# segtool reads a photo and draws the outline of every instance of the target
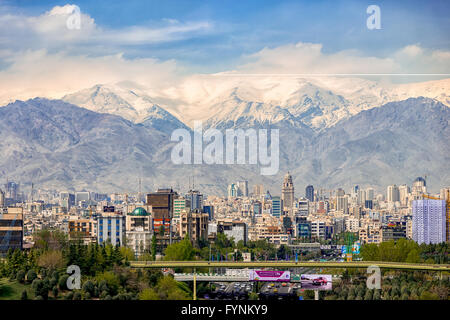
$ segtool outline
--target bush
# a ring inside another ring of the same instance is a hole
[[[432,293],[428,291],[423,291],[419,298],[421,300],[439,300],[439,296],[436,294]]]
[[[81,296],[80,292],[76,291],[73,295],[73,300],[81,300]]]
[[[249,295],[249,300],[258,300],[258,294],[254,292],[251,292]]]
[[[31,269],[31,270],[28,271],[26,277],[28,283],[32,283],[37,277],[37,275],[35,271]]]
[[[100,298],[104,300],[106,300],[107,295],[108,297],[108,293],[106,290],[104,291],[100,294]]]
[[[21,294],[21,300],[28,300],[28,295],[26,290],[23,290]]]
[[[42,285],[42,280],[38,279],[34,279],[31,285],[31,288],[34,290],[38,290],[36,289]]]
[[[21,270],[19,270],[16,275],[16,280],[20,282],[21,283],[23,283],[25,279],[25,271]]]
[[[82,289],[85,293],[89,293],[89,295],[93,295],[95,287],[94,286],[93,282],[89,280],[87,281],[83,284]]]
[[[54,286],[52,290],[52,293],[55,298],[55,300],[58,296],[59,291],[58,290],[57,286]]]
[[[65,297],[66,300],[73,300],[74,294],[73,292],[69,292]]]
[[[67,285],[67,281],[69,277],[69,275],[64,275],[59,278],[58,285],[60,290],[68,290]]]
[[[54,277],[52,277],[49,281],[49,286],[52,287],[56,286],[58,283],[58,279]]]

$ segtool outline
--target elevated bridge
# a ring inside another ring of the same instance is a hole
[[[352,268],[366,268],[370,266],[377,266],[382,269],[407,270],[412,271],[416,270],[421,271],[450,272],[450,264],[423,264],[407,263],[393,262],[371,261],[334,262],[306,262],[284,261],[255,261],[249,262],[219,261],[131,261],[130,266],[134,268],[279,268],[283,269],[294,268]]]

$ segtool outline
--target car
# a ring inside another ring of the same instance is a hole
[[[323,277],[319,277],[312,280],[313,285],[317,285],[321,286],[322,285],[326,285],[327,283],[327,279]]]

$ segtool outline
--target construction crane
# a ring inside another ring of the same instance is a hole
[[[426,194],[422,194],[423,198],[425,198],[435,200],[445,200],[446,202],[446,240],[447,242],[450,241],[450,190],[448,189],[447,188],[444,192],[444,199],[439,199],[441,198],[431,196]]]

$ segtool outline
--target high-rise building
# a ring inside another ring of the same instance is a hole
[[[17,208],[9,207],[6,214],[0,214],[0,255],[3,255],[7,253],[9,249],[15,250],[16,249],[23,249],[23,208]]]
[[[0,188],[0,208],[3,208],[5,205],[5,194]]]
[[[178,196],[176,192],[173,191],[173,189],[158,189],[157,192],[147,194],[146,199],[146,204],[152,206],[152,212],[153,218],[158,219],[170,219],[173,217],[174,207],[174,199]]]
[[[408,185],[404,184],[398,187],[399,191],[399,200],[402,206],[407,206],[409,201],[410,189]]]
[[[370,187],[366,189],[366,200],[373,200],[375,199],[375,195],[374,190],[372,187]]]
[[[238,194],[237,186],[233,183],[228,186],[228,199],[232,199],[237,198]]]
[[[416,200],[421,199],[423,194],[427,193],[426,182],[426,180],[425,179],[421,177],[417,177],[414,181],[413,184],[411,194],[413,200]]]
[[[373,200],[366,200],[364,204],[364,207],[367,209],[373,209]]]
[[[206,205],[208,206],[203,206],[203,212],[208,214],[209,220],[214,220],[214,206],[210,205]]]
[[[71,209],[69,208],[75,205],[75,195],[68,192],[61,192],[59,202],[61,207],[63,207],[67,209]]]
[[[91,197],[90,196],[90,192],[83,191],[81,192],[76,192],[75,195],[75,204],[78,206],[82,205],[83,203],[86,204],[90,201]]]
[[[443,200],[449,201],[450,199],[450,187],[445,187],[447,188],[441,188],[440,191],[440,199]]]
[[[260,216],[262,213],[262,205],[260,201],[256,201],[251,205],[253,205],[252,216]]]
[[[14,201],[18,200],[19,196],[19,184],[10,181],[6,183],[5,188],[5,198],[9,198],[13,201]]]
[[[337,197],[342,196],[346,195],[345,194],[345,190],[341,189],[343,188],[338,188],[336,191],[336,195]],[[359,189],[360,188],[356,189],[359,190]]]
[[[307,218],[303,216],[296,216],[295,218],[295,222],[296,236],[301,239],[310,239],[311,237],[311,222],[307,220]]]
[[[192,211],[197,210],[202,211],[203,209],[203,194],[202,194],[198,191],[194,190],[190,190],[186,196],[186,197],[189,201],[190,205],[190,210]]]
[[[294,187],[292,177],[289,173],[289,172],[284,176],[284,181],[282,187],[282,195],[281,199],[283,200],[283,205],[285,208],[292,209],[294,204]]]
[[[264,195],[264,188],[262,184],[258,184],[254,186],[253,192],[253,196],[255,197],[259,197]]]
[[[400,201],[399,188],[395,185],[391,185],[387,187],[387,196],[386,198],[388,202],[395,202]]]
[[[172,241],[172,219],[174,215],[174,199],[178,197],[178,194],[171,188],[169,189],[158,189],[157,192],[147,194],[146,199],[146,204],[152,206],[153,228],[157,227],[158,229],[162,226],[164,230],[164,234],[169,234],[169,240],[171,245]],[[168,225],[168,228],[165,226]]]
[[[282,208],[282,202],[283,202],[279,196],[273,196],[272,199],[272,216],[279,217],[281,216]]]
[[[449,242],[450,240],[450,187],[445,187],[447,188],[442,188],[440,191],[440,199],[446,201],[446,241]]]
[[[184,197],[179,197],[175,199],[174,200],[174,218],[179,218],[182,211],[188,209],[186,210],[190,210],[189,206],[189,201]]]
[[[366,190],[364,190],[360,189],[359,191],[358,189],[357,198],[357,204],[363,205],[367,199],[367,195]]]
[[[239,196],[248,197],[248,181],[244,180],[245,181],[238,181],[237,184],[238,194]]]
[[[309,214],[309,201],[305,199],[302,199],[298,201],[298,215],[301,216],[308,216]]]
[[[342,213],[347,214],[348,212],[348,197],[344,195],[345,196],[339,196],[337,197],[336,210],[339,211],[344,212]]]
[[[314,202],[315,198],[314,200],[314,187],[312,185],[308,185],[305,190],[305,194],[306,200],[307,198],[310,202]]]
[[[445,200],[413,200],[413,240],[420,244],[424,243],[428,244],[432,243],[435,244],[447,241],[446,240],[446,205]]]

